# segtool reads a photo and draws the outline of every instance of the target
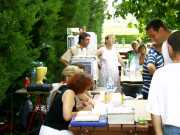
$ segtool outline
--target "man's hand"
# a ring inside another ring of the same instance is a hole
[[[163,135],[162,127],[162,123],[161,116],[156,115],[152,114],[151,117],[152,117],[152,121],[155,132],[156,135]]]
[[[148,70],[151,75],[153,75],[156,69],[155,65],[150,63],[147,65]]]

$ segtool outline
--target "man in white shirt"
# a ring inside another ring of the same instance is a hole
[[[88,46],[90,42],[90,35],[88,33],[84,32],[80,34],[79,37],[79,44],[71,47],[72,48],[70,48],[61,56],[60,61],[61,62],[65,65],[66,65],[66,66],[70,64],[71,63],[69,63],[72,57],[75,56],[87,56],[92,55],[92,53],[88,48]]]
[[[87,62],[91,63],[91,67],[90,69],[89,66],[90,64],[84,64],[85,70],[86,71],[90,74],[91,74],[94,80],[97,81],[98,79],[98,70],[96,54],[96,50],[92,49],[90,45],[90,42],[91,38],[90,34],[86,32],[81,32],[79,36],[79,42],[78,44],[73,46],[70,48],[61,56],[60,61],[62,63],[66,66],[71,65],[69,64],[74,64],[74,65],[78,64],[79,65],[84,65],[81,63],[87,63]],[[73,62],[73,60],[77,60],[77,62]]]
[[[168,50],[167,40],[169,36],[171,33],[162,21],[158,19],[154,19],[156,20],[153,20],[147,25],[146,30],[148,34],[152,40],[153,41],[157,44],[162,44],[162,52],[164,60],[164,63],[165,65],[169,63],[172,63],[172,60],[169,55]]]
[[[152,120],[156,135],[180,135],[180,109],[179,105],[180,101],[180,84],[179,80],[180,72],[180,31],[176,31],[170,35],[167,41],[168,45],[168,51],[170,56],[174,63],[170,63],[161,68],[157,69],[154,74],[151,83],[148,99],[148,110],[152,115]]]

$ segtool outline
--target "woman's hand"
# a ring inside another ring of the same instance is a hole
[[[94,105],[88,102],[83,102],[84,108],[83,106],[82,110],[92,110],[94,106]]]
[[[90,106],[88,105],[94,106],[94,101],[91,99],[87,100],[89,101],[85,101],[83,102],[82,100],[83,105],[86,106]]]

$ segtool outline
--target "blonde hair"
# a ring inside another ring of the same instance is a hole
[[[105,37],[105,44],[107,44],[107,41],[110,37],[115,38],[114,35],[110,34],[106,36]]]
[[[73,75],[77,73],[81,73],[84,71],[77,66],[73,65],[69,65],[65,68],[64,69],[62,72],[63,77],[64,76],[68,76]]]
[[[64,77],[68,77],[71,76],[71,77],[76,74],[81,73],[83,73],[83,69],[81,69],[77,66],[73,65],[68,65],[67,68],[66,66],[62,72],[62,74]],[[49,108],[52,104],[52,102],[53,102],[55,97],[57,93],[61,93],[58,89],[63,85],[60,85],[60,86],[51,92],[48,98],[48,102]]]

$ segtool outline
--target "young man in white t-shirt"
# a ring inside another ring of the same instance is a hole
[[[180,101],[180,86],[179,82],[180,70],[180,31],[176,31],[170,35],[167,41],[168,45],[168,51],[170,56],[174,63],[170,63],[161,68],[157,69],[154,74],[151,83],[148,99],[148,110],[152,115],[152,120],[156,135],[180,135],[180,109],[179,105]]]
[[[164,60],[164,63],[165,65],[169,63],[172,63],[172,60],[169,55],[168,50],[167,40],[171,33],[171,32],[165,25],[161,20],[158,19],[154,19],[156,20],[153,20],[147,25],[146,30],[148,34],[152,41],[156,43],[157,44],[162,44],[162,52]]]

